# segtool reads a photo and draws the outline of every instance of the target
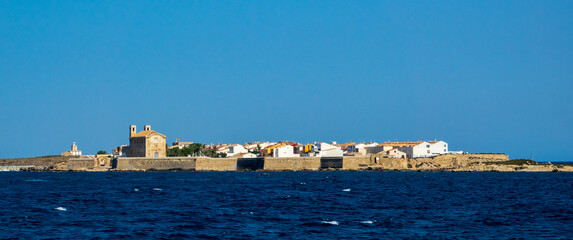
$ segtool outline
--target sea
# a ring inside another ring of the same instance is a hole
[[[526,173],[474,172],[369,172],[351,171],[285,172],[251,172],[0,172],[0,239],[541,239],[573,239],[573,173]]]

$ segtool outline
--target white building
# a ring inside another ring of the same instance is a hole
[[[431,144],[428,142],[425,141],[421,142],[417,143],[419,144],[415,144],[408,146],[398,147],[398,151],[399,150],[407,154],[407,157],[412,158],[425,157],[429,157],[433,156],[432,152],[431,151]]]
[[[70,151],[63,152],[61,155],[64,156],[80,156],[82,155],[82,151],[78,150],[77,146],[75,142],[73,142],[72,146]]]
[[[229,156],[233,156],[237,154],[246,153],[248,153],[248,150],[244,147],[241,145],[238,144],[230,146],[229,145],[227,155]]]
[[[435,142],[430,142],[430,150],[432,154],[446,154],[449,152],[448,149],[448,145],[446,142],[442,141],[439,141]]]
[[[448,154],[448,143],[441,141],[418,141],[416,142],[389,142],[381,144],[384,149],[385,147],[384,151],[394,148],[396,148],[400,151],[405,152],[408,158],[429,157],[434,156],[440,154]]]
[[[294,147],[290,145],[286,145],[284,146],[283,146],[272,149],[272,157],[300,157],[300,154],[296,154],[294,153],[295,151]]]
[[[406,158],[407,156],[407,154],[406,153],[399,150],[397,149],[399,148],[394,148],[383,152],[384,154],[385,155],[392,158]]]
[[[321,157],[340,156],[340,158],[344,154],[341,148],[338,147],[327,143],[322,142],[320,143],[316,143],[312,145],[311,154],[311,155]]]
[[[356,155],[351,153],[356,153],[360,155],[365,155],[382,151],[382,149],[378,147],[378,143],[374,142],[369,142],[371,143],[365,143],[351,144],[347,145],[347,147],[346,152],[354,155]]]

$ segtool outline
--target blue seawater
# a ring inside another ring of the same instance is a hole
[[[131,172],[127,173],[111,172],[0,172],[0,238],[43,239],[175,239],[187,238],[220,239],[379,239],[396,238],[497,239],[532,238],[573,239],[573,173],[411,172],[334,172]]]

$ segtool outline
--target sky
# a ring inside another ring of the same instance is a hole
[[[155,130],[166,135],[169,143],[176,140],[208,143],[241,143],[255,141],[337,142],[442,140],[448,142],[450,150],[461,150],[472,153],[507,153],[512,158],[532,158],[538,161],[573,161],[573,34],[573,1],[191,1],[0,1],[0,150],[0,159],[62,154],[75,141],[84,154],[92,154],[128,143],[129,125],[136,124],[139,132],[147,123]]]

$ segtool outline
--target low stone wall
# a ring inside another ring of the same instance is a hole
[[[417,158],[413,159],[395,158],[385,158],[379,155],[365,156],[348,156],[336,158],[305,157],[277,158],[270,157],[264,158],[226,158],[190,157],[146,158],[117,158],[113,167],[120,170],[186,170],[209,171],[230,171],[257,170],[280,171],[300,171],[309,170],[314,171],[322,169],[360,170],[369,169],[400,170],[458,169],[467,167],[472,164],[477,163],[501,161],[506,161],[509,157],[504,154],[450,154],[436,156],[432,158]],[[69,169],[82,168],[83,165],[74,162]],[[93,168],[93,160],[91,163]]]
[[[473,163],[494,162],[505,161],[509,160],[508,155],[504,154],[447,154],[445,155],[440,155],[430,158],[419,158],[411,159],[410,163],[412,166],[412,168],[423,168],[421,169],[430,168],[461,168],[466,167]]]
[[[195,170],[197,158],[183,157],[176,157],[154,158],[146,158],[126,157],[124,158],[116,158],[116,163],[114,167],[119,170]]]
[[[237,158],[215,158],[199,157],[201,158],[197,158],[196,167],[194,168],[198,171],[236,171],[237,169]]]
[[[379,156],[373,156],[379,158],[374,161],[375,162],[371,166],[382,169],[394,170],[395,169],[401,170],[408,169],[410,165],[411,167],[410,160],[411,159],[399,158],[386,158]]]
[[[356,170],[366,168],[371,165],[371,157],[369,156],[358,156],[354,157],[346,156],[347,157],[343,157],[343,164],[342,169],[345,170]]]
[[[69,159],[73,159],[77,157],[55,155],[55,156],[32,157],[28,158],[1,159],[0,160],[0,166],[34,166],[35,169],[40,170],[57,169],[64,170],[66,169],[66,165]]]
[[[292,170],[290,171],[311,170],[319,170],[321,166],[321,161],[319,157],[307,157],[287,158],[289,157],[283,158],[278,158],[270,157],[264,159],[264,170],[275,171],[287,171]]]
[[[414,158],[410,159],[400,158],[388,158],[381,155],[372,155],[370,159],[370,168],[393,170],[425,170],[454,169],[463,168],[475,163],[477,163],[507,161],[509,159],[507,154],[448,154],[427,158]]]
[[[95,159],[93,158],[75,158],[73,159],[69,159],[66,165],[66,169],[69,170],[73,170],[82,171],[94,169],[94,165]]]

